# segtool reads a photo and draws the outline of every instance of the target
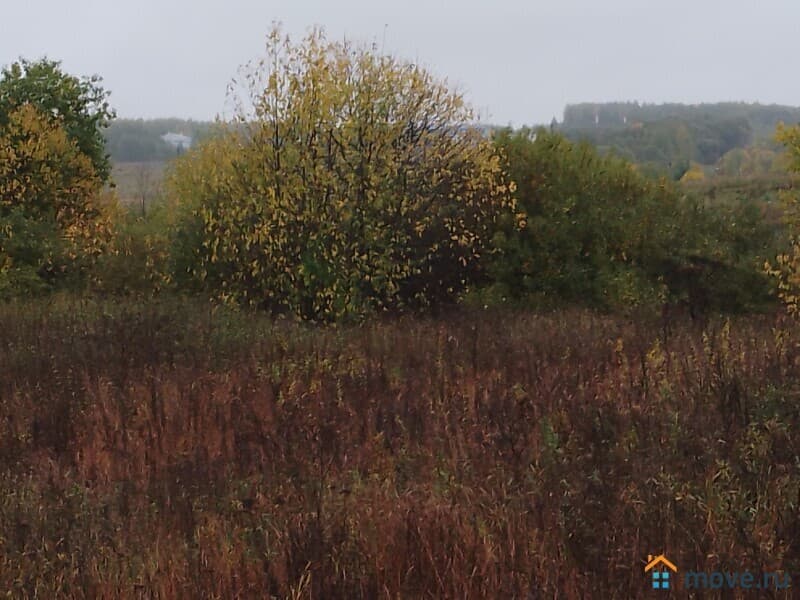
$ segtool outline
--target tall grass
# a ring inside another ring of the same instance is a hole
[[[398,598],[637,598],[648,594],[643,568],[647,555],[664,552],[684,570],[797,570],[800,565],[800,403],[800,331],[777,316],[711,323],[704,333],[689,324],[676,326],[665,341],[660,324],[575,312],[535,315],[519,312],[474,312],[336,328],[313,328],[193,303],[111,304],[60,300],[52,304],[0,306],[0,589],[11,597]]]

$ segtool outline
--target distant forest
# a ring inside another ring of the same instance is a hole
[[[778,123],[793,124],[800,122],[800,108],[787,106],[740,103],[725,103],[690,105],[678,104],[641,104],[634,102],[585,103],[566,106],[563,123],[551,125],[572,140],[588,141],[603,151],[610,151],[641,166],[644,172],[680,179],[686,176],[717,175],[747,177],[762,175],[781,170],[779,146],[772,140]]]
[[[118,119],[113,121],[105,133],[106,149],[114,162],[156,162],[168,160],[179,154],[183,150],[163,141],[162,136],[169,133],[179,134],[191,137],[194,143],[208,136],[213,128],[215,123],[172,118],[147,120],[139,119]]]
[[[778,123],[793,124],[800,122],[800,107],[738,103],[725,103],[690,105],[680,104],[640,104],[636,102],[584,103],[566,106],[562,123],[554,121],[550,127],[574,141],[587,141],[604,153],[609,152],[637,164],[644,174],[687,180],[719,176],[736,177],[754,177],[784,172],[779,145],[772,140]],[[213,122],[173,119],[150,120],[117,119],[106,131],[107,150],[114,162],[160,162],[174,157],[184,150],[163,141],[162,136],[169,133],[187,135],[195,143],[209,136],[215,127]]]

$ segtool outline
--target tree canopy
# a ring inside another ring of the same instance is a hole
[[[490,252],[493,228],[498,216],[513,207],[510,188],[502,171],[500,158],[491,142],[470,126],[474,115],[462,98],[419,66],[353,44],[329,42],[318,29],[296,45],[277,28],[269,35],[267,58],[251,66],[246,75],[246,93],[239,97],[240,116],[227,137],[212,140],[178,162],[172,182],[173,195],[189,207],[199,246],[192,251],[190,272],[222,297],[289,311],[307,318],[333,318],[366,310],[423,306],[451,299],[479,278],[482,254]]]
[[[104,182],[109,178],[111,167],[105,148],[103,132],[115,115],[107,100],[109,94],[101,86],[101,78],[97,76],[80,77],[64,73],[59,62],[46,59],[31,61],[22,59],[2,69],[0,73],[0,125],[7,124],[12,113],[27,103],[31,105],[43,115],[57,122],[75,144],[78,150],[88,157],[97,176]]]
[[[753,261],[763,249],[764,235],[751,215],[734,207],[707,208],[694,199],[685,197],[672,182],[644,177],[633,165],[617,157],[602,155],[591,144],[571,142],[560,134],[542,130],[500,131],[495,138],[507,159],[507,170],[516,185],[517,208],[525,217],[525,228],[519,229],[513,223],[497,237],[502,252],[493,263],[491,296],[530,300],[550,306],[568,302],[604,308],[618,308],[677,301],[703,304],[703,308],[740,309],[761,301],[767,287]]]
[[[89,157],[83,153],[57,121],[26,103],[10,112],[0,125],[0,292],[11,287],[29,289],[41,287],[53,280],[80,269],[100,253],[109,237],[109,225],[98,198],[102,182]]]

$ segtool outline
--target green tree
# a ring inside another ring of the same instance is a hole
[[[103,250],[110,236],[110,223],[99,197],[102,184],[89,157],[84,154],[57,121],[42,113],[30,104],[24,104],[7,115],[0,125],[0,289],[3,293],[41,288],[65,276],[82,272]]]
[[[520,230],[515,222],[509,222],[498,243],[504,250],[494,262],[492,270],[498,292],[508,298],[529,298],[552,305],[567,301],[605,307],[611,307],[658,299],[663,293],[661,286],[646,275],[645,265],[673,235],[674,221],[661,219],[672,202],[668,190],[636,173],[632,165],[619,159],[600,155],[591,145],[572,143],[562,136],[542,130],[500,131],[494,139],[507,157],[507,169],[516,185],[517,208],[525,215],[525,227]]]
[[[105,152],[103,132],[115,115],[107,101],[108,93],[100,85],[102,79],[96,76],[82,78],[64,73],[59,62],[45,59],[34,61],[22,59],[2,69],[0,73],[0,125],[7,124],[13,112],[26,104],[31,104],[42,114],[58,122],[79,150],[89,158],[97,176],[104,182],[109,178],[111,169],[109,159]]]
[[[237,124],[224,136],[211,140],[178,162],[171,182],[172,194],[185,205],[182,237],[200,242],[183,264],[194,278],[223,298],[292,312],[306,318],[332,319],[365,311],[425,306],[453,299],[481,277],[481,256],[491,251],[490,241],[498,216],[514,205],[497,150],[471,126],[473,114],[462,98],[419,66],[348,43],[332,43],[317,29],[296,45],[276,27],[268,38],[268,57],[251,66]]]
[[[573,302],[606,308],[616,308],[681,301],[705,305],[699,308],[739,309],[759,300],[765,287],[757,265],[757,239],[763,233],[758,216],[736,210],[708,209],[694,199],[685,197],[677,187],[664,180],[654,180],[641,175],[633,165],[610,155],[602,155],[587,143],[575,143],[545,130],[500,131],[495,139],[507,160],[506,169],[516,184],[517,209],[524,214],[525,228],[519,229],[516,222],[509,222],[496,241],[502,251],[493,262],[492,271],[495,283],[488,293],[511,299],[532,300],[551,305]],[[732,292],[738,283],[743,291]]]

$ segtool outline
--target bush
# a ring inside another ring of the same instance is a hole
[[[144,217],[130,207],[118,207],[114,219],[115,224],[114,235],[106,252],[99,257],[91,275],[92,290],[103,294],[151,296],[169,287],[172,282],[169,273],[170,250],[169,231],[169,219],[166,208],[162,205],[155,203]]]
[[[571,143],[559,134],[526,130],[515,132],[508,130],[499,133],[494,140],[507,157],[507,169],[515,182],[518,209],[525,214],[525,228],[520,230],[510,221],[498,241],[504,252],[493,264],[493,275],[518,297],[552,298],[552,302],[575,302],[604,307],[611,307],[655,301],[666,292],[660,283],[647,276],[646,267],[654,255],[661,255],[676,237],[677,221],[670,215],[677,203],[677,196],[666,185],[651,181],[638,174],[632,165],[616,158],[600,156],[591,145]]]
[[[519,230],[516,221],[509,221],[496,241],[501,250],[491,267],[494,284],[489,299],[500,289],[507,300],[550,306],[573,302],[605,309],[661,306],[665,303],[688,303],[701,312],[709,309],[742,310],[764,302],[770,291],[758,264],[768,239],[760,215],[744,207],[706,207],[700,199],[683,195],[679,189],[665,180],[655,181],[640,174],[633,165],[616,157],[600,155],[591,145],[571,143],[559,134],[526,130],[515,132],[500,131],[494,140],[507,158],[507,170],[516,184],[517,207],[524,215],[525,227]]]
[[[376,310],[426,307],[451,300],[480,277],[480,257],[491,250],[490,242],[498,216],[513,206],[498,155],[491,143],[469,126],[473,114],[461,98],[418,66],[347,43],[329,43],[320,31],[313,32],[298,46],[275,29],[268,40],[268,58],[254,66],[248,75],[250,112],[242,109],[237,126],[231,126],[228,135],[211,140],[179,161],[171,180],[172,195],[182,204],[183,226],[178,230],[179,264],[190,278],[223,299],[288,312],[310,319],[334,319]]]

